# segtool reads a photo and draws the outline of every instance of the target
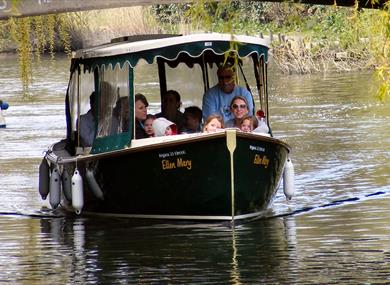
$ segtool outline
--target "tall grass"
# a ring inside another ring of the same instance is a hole
[[[158,24],[149,13],[147,8],[137,6],[135,7],[118,8],[112,9],[87,11],[67,14],[66,15],[71,36],[73,49],[78,49],[101,44],[109,42],[113,38],[132,35],[143,34],[158,33],[159,31]]]

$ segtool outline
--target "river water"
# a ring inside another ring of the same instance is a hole
[[[126,219],[114,219],[53,215],[47,201],[42,201],[38,193],[38,168],[43,152],[52,143],[65,136],[65,128],[63,100],[68,78],[68,59],[62,57],[55,62],[44,60],[42,65],[34,69],[35,78],[30,97],[23,97],[15,58],[1,59],[0,72],[0,98],[10,103],[9,109],[3,112],[8,127],[0,130],[0,284],[255,284],[390,284],[390,104],[380,102],[372,96],[376,86],[371,74],[366,72],[322,75],[284,76],[272,71],[269,77],[270,111],[274,135],[287,141],[293,148],[292,156],[295,167],[296,196],[287,202],[280,188],[272,207],[262,219],[231,228],[224,224],[176,223],[147,224]]]

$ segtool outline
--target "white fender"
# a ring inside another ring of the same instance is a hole
[[[53,209],[56,209],[60,203],[61,194],[60,191],[61,191],[60,186],[60,178],[59,171],[57,166],[55,166],[50,177],[50,185],[49,198],[50,204]]]
[[[290,200],[294,194],[295,190],[294,183],[294,167],[292,162],[290,158],[288,158],[285,165],[283,175],[283,183],[284,193],[287,199]]]
[[[46,199],[48,194],[49,194],[50,176],[49,171],[49,166],[46,159],[44,158],[43,158],[39,167],[39,192],[40,194],[42,199],[44,200]]]
[[[100,187],[95,178],[93,171],[87,168],[86,171],[86,175],[87,183],[89,187],[93,193],[98,199],[103,200],[104,200],[104,195]]]
[[[65,167],[61,176],[62,184],[62,188],[65,198],[69,201],[73,200],[72,199],[72,181],[70,176],[69,173]]]
[[[72,192],[72,205],[76,213],[76,214],[80,214],[84,204],[83,189],[83,183],[81,175],[79,173],[78,169],[76,168],[74,173],[72,177]]]

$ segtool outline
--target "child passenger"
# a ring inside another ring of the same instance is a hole
[[[258,122],[256,117],[247,115],[242,118],[240,125],[240,130],[244,132],[251,132],[258,127]]]
[[[184,127],[185,127],[183,132],[188,134],[193,133],[201,132],[202,131],[201,127],[202,121],[202,112],[200,108],[196,106],[191,106],[186,108],[185,107],[184,118]]]
[[[207,118],[204,125],[203,130],[204,133],[212,133],[217,131],[220,129],[224,128],[224,124],[222,116],[221,116],[217,114],[213,114],[208,117]]]
[[[153,121],[152,126],[154,130],[154,134],[156,137],[161,136],[177,135],[177,129],[176,124],[170,121],[163,117],[159,117],[161,118],[157,118]]]
[[[144,129],[148,137],[154,137],[155,135],[153,127],[153,121],[155,120],[155,116],[150,114],[148,114],[145,121],[144,122]]]

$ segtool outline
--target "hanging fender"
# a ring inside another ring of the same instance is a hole
[[[83,183],[82,178],[77,168],[76,168],[72,177],[72,185],[71,189],[72,197],[72,206],[77,214],[80,214],[84,204],[83,189]]]
[[[72,182],[69,173],[66,168],[64,168],[61,177],[62,184],[62,188],[65,198],[69,201],[73,200],[72,199]]]
[[[57,166],[55,166],[50,177],[50,183],[49,200],[50,204],[53,209],[56,209],[60,203],[61,195],[60,191],[61,191],[60,187],[61,187],[59,171]]]
[[[45,200],[47,197],[49,193],[50,177],[50,172],[49,165],[46,159],[47,158],[43,158],[40,164],[39,169],[39,195],[40,193],[42,199]]]
[[[100,187],[95,178],[93,170],[86,168],[86,177],[88,186],[96,197],[101,200],[104,200],[104,195]]]
[[[284,193],[287,199],[290,200],[294,194],[295,190],[294,183],[294,167],[292,162],[290,158],[288,158],[285,165],[283,173],[283,183]]]

